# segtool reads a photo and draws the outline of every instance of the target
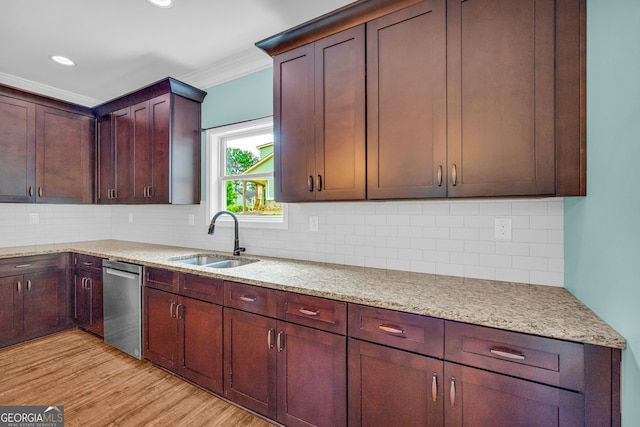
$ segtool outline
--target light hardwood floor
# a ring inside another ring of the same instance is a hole
[[[65,426],[225,426],[269,427],[274,425],[218,398],[154,366],[149,361],[139,361],[106,344],[94,336],[79,330],[71,330],[0,350],[0,405],[64,405]]]

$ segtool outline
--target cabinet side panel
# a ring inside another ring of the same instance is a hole
[[[170,203],[175,204],[199,204],[201,196],[201,104],[173,94],[172,101],[170,166],[168,172],[170,177]]]

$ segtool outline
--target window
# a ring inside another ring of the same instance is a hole
[[[232,125],[207,130],[208,174],[208,185],[207,204],[210,219],[218,210],[227,210],[235,213],[239,220],[247,225],[286,228],[286,206],[274,201],[274,180],[273,123],[272,117],[268,117]]]

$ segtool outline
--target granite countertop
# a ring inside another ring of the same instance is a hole
[[[0,248],[0,258],[60,252],[76,252],[156,267],[165,268],[271,288],[428,316],[553,338],[620,349],[626,348],[626,340],[564,288],[464,278],[301,261],[248,255],[241,257],[261,260],[241,267],[225,269],[215,269],[179,263],[172,259],[203,253],[229,256],[215,251],[113,240],[105,240],[7,248]]]

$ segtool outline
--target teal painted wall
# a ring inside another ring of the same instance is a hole
[[[207,94],[202,105],[202,128],[204,129],[232,124],[273,115],[273,69],[269,68],[206,89]],[[202,152],[201,169],[202,173],[201,200],[206,200],[205,190],[206,170],[206,136],[203,131],[202,138]]]
[[[623,353],[622,410],[624,427],[640,426],[640,167],[640,0],[587,0],[587,196],[583,198],[566,198],[565,206],[565,287],[627,339],[628,347]]]
[[[225,125],[268,116],[273,114],[273,72],[271,68],[244,76],[222,84],[206,89],[207,95],[202,105],[202,128],[207,128]]]

